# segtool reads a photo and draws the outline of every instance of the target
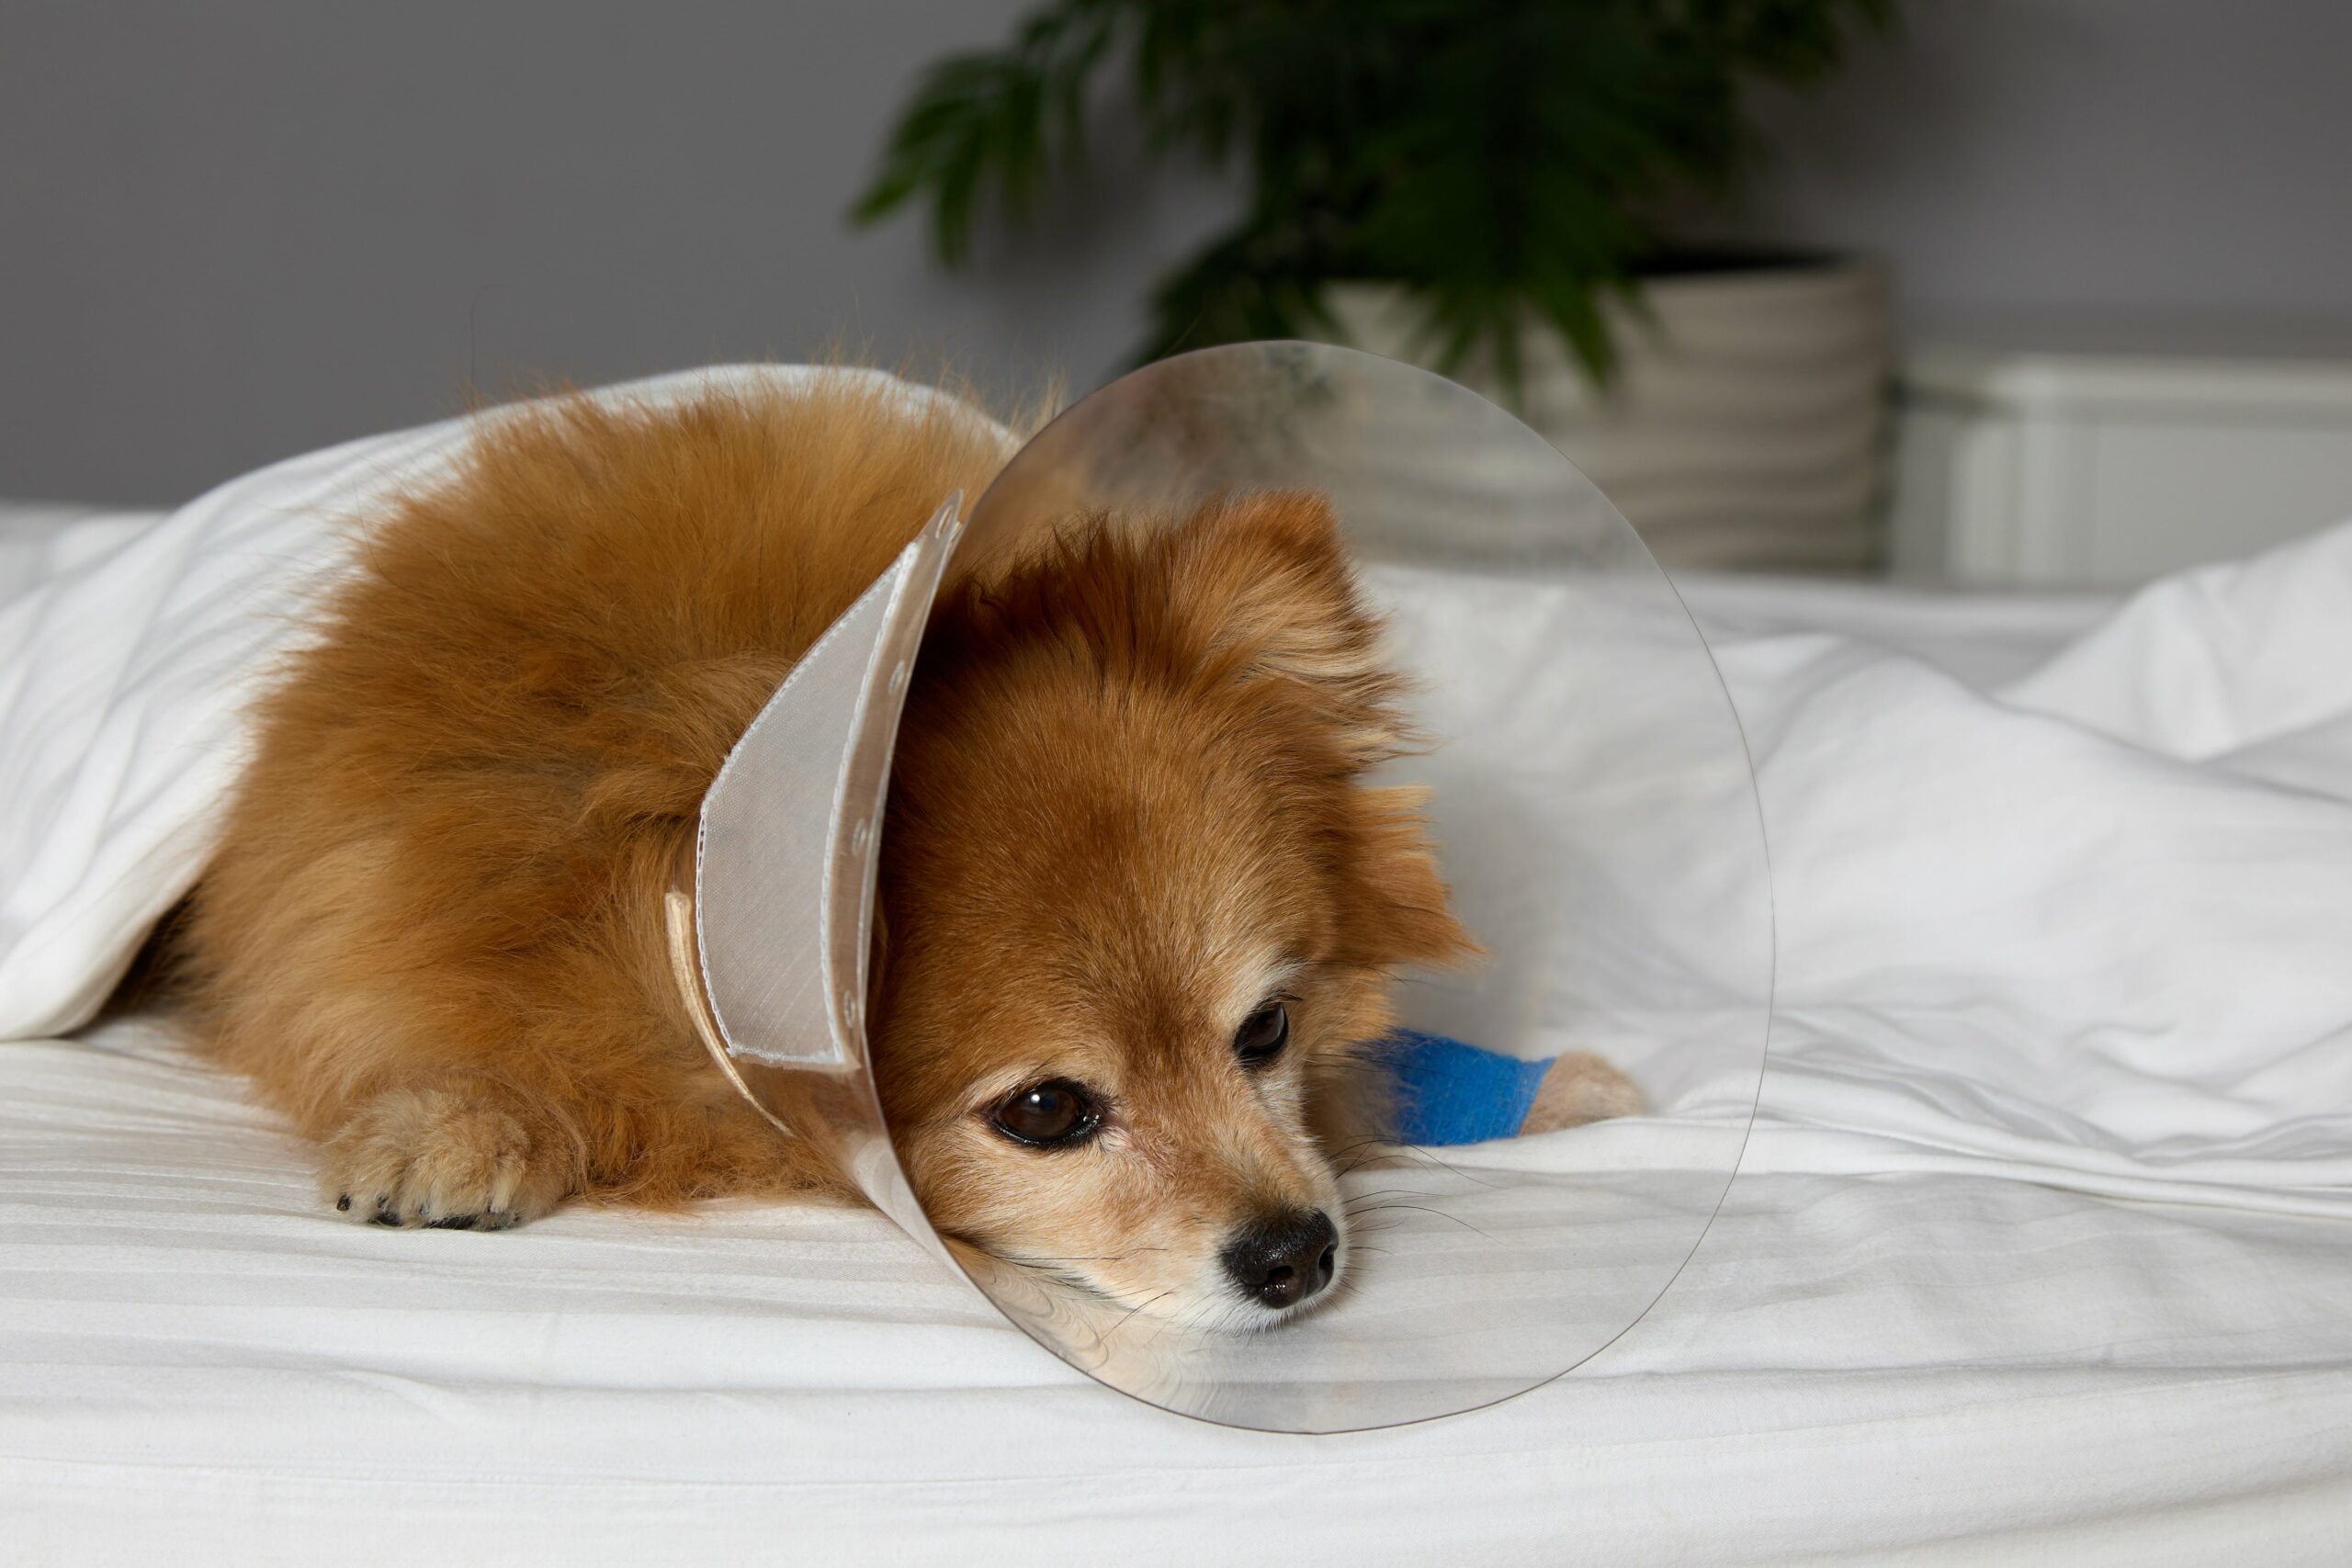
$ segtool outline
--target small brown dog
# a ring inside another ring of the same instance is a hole
[[[812,1143],[782,1138],[739,1099],[699,1044],[663,946],[662,899],[705,793],[732,745],[794,663],[953,491],[979,494],[1003,456],[992,434],[944,403],[918,406],[876,381],[836,376],[797,389],[719,392],[663,411],[574,397],[491,419],[451,483],[405,499],[369,530],[356,573],[263,711],[258,750],[178,942],[201,1032],[324,1150],[326,1196],[355,1220],[492,1229],[543,1214],[569,1197],[668,1207],[718,1193],[848,1193]],[[1363,1080],[1361,1051],[1387,1032],[1390,971],[1466,953],[1409,795],[1361,782],[1398,741],[1394,692],[1325,502],[1302,494],[1238,497],[1159,528],[1075,519],[1026,556],[942,594],[907,704],[885,827],[871,1018],[874,1066],[902,1161],[942,1234],[1162,1314],[1226,1303],[1235,1322],[1272,1322],[1323,1290],[1345,1261],[1332,1157]]]

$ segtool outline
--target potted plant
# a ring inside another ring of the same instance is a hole
[[[1506,400],[1579,461],[1670,563],[1860,566],[1870,557],[1887,338],[1885,286],[1878,268],[1855,258],[1698,251],[1679,245],[1657,216],[1671,203],[1729,193],[1759,152],[1742,96],[1752,84],[1808,85],[1831,72],[1856,31],[1888,25],[1897,0],[1045,0],[999,49],[943,59],[919,81],[852,216],[864,223],[922,200],[941,261],[961,264],[983,208],[1020,220],[1053,179],[1083,161],[1091,85],[1121,61],[1152,153],[1246,161],[1250,191],[1240,219],[1156,284],[1144,358],[1251,337],[1320,336],[1428,365]]]

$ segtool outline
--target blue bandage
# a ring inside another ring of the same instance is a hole
[[[1387,1043],[1385,1055],[1396,1080],[1398,1142],[1432,1145],[1461,1145],[1517,1136],[1552,1060],[1525,1061],[1446,1038],[1402,1030]]]

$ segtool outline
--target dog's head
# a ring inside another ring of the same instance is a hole
[[[1091,518],[1007,577],[951,590],[935,613],[899,742],[885,840],[875,1040],[876,1075],[902,1161],[938,1230],[998,1258],[1061,1276],[1150,1314],[1243,1327],[1273,1322],[1323,1295],[1346,1266],[1348,1245],[1333,1162],[1373,1129],[1363,1051],[1388,1032],[1390,970],[1466,953],[1409,792],[1365,786],[1362,775],[1397,746],[1396,679],[1377,662],[1378,626],[1360,604],[1326,500],[1279,491],[1215,502],[1189,518],[1146,527]]]

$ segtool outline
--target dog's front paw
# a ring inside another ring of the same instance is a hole
[[[489,1084],[385,1090],[364,1103],[325,1144],[324,1194],[336,1209],[355,1221],[388,1225],[456,1229],[502,1229],[544,1214],[555,1207],[572,1187],[570,1166],[515,1109],[507,1092]]]
[[[1572,1051],[1554,1062],[1542,1081],[1535,1099],[1520,1130],[1522,1136],[1643,1112],[1645,1106],[1640,1089],[1626,1076],[1595,1054]]]

